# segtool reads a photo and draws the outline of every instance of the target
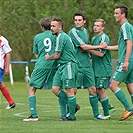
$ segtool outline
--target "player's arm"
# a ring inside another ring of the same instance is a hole
[[[104,55],[102,52],[93,50],[89,50],[90,53],[96,56],[103,57]]]
[[[51,55],[46,54],[48,55],[45,55],[45,59],[48,60],[55,60],[60,58],[61,52],[55,52],[54,54],[50,56]]]
[[[124,71],[128,71],[128,62],[132,51],[132,47],[133,45],[131,40],[126,40],[127,45],[126,46],[126,55],[124,60],[123,69]]]
[[[5,71],[5,75],[8,75],[9,73],[9,69],[11,58],[10,52],[6,53],[6,58]]]
[[[35,54],[35,58],[38,58],[38,54]]]
[[[90,49],[95,49],[102,48],[102,46],[101,45],[95,46],[93,46],[89,44],[85,44],[84,40],[82,40],[82,39],[78,33],[78,31],[77,33],[75,29],[73,29],[70,33],[69,31],[69,35],[76,46],[76,47],[80,47],[83,51],[92,50]]]
[[[86,44],[82,44],[80,47],[85,51],[97,49],[102,48],[104,48],[104,45],[101,45],[93,46],[89,44],[88,45]]]
[[[99,44],[104,46],[103,49],[108,50],[118,50],[118,45],[112,46],[108,46],[106,42],[102,42]]]

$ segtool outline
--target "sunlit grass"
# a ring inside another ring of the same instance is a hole
[[[124,121],[120,122],[119,119],[121,116],[124,108],[121,103],[117,100],[113,93],[108,89],[107,92],[110,99],[110,103],[114,106],[116,107],[116,112],[111,115],[111,119],[109,120],[94,120],[93,117],[92,111],[89,103],[87,90],[83,89],[79,89],[77,95],[77,103],[81,106],[81,110],[77,112],[76,116],[77,120],[78,121],[70,122],[61,122],[59,121],[60,117],[60,112],[58,103],[57,98],[54,94],[52,94],[51,90],[38,90],[36,94],[37,98],[37,110],[39,118],[39,122],[23,122],[23,118],[24,118],[30,115],[28,101],[27,84],[24,82],[16,82],[15,81],[14,86],[11,86],[9,82],[4,83],[6,84],[10,91],[12,96],[16,103],[16,108],[10,110],[6,110],[5,107],[7,106],[7,102],[1,94],[0,95],[1,99],[0,104],[0,128],[1,128],[0,132],[3,133],[78,133],[128,133],[132,133],[133,129],[133,122],[131,119],[132,117],[131,117]],[[131,104],[131,102],[130,97],[125,88],[125,87],[123,89],[127,96]],[[102,111],[101,106],[99,103],[99,109],[101,113]]]

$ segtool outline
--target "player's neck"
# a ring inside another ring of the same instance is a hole
[[[84,26],[80,27],[77,27],[77,29],[82,30],[84,29]]]
[[[126,18],[122,18],[120,22],[119,21],[120,25],[124,25],[122,24],[124,23],[128,20]]]
[[[95,33],[96,36],[99,36],[104,32],[102,31],[98,33]]]

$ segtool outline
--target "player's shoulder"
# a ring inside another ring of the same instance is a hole
[[[61,31],[59,35],[58,34],[57,38],[61,38],[64,39],[68,37],[69,37],[68,34],[63,31]]]
[[[104,38],[109,38],[107,34],[103,32],[101,36]]]
[[[74,27],[68,32],[71,33],[76,32],[78,29],[75,27]]]
[[[2,45],[9,45],[8,42],[8,41],[4,36],[0,35],[0,38]]]
[[[3,41],[7,41],[7,40],[4,36],[0,35],[0,39]]]
[[[33,38],[37,39],[38,38],[42,38],[47,36],[48,37],[53,37],[54,36],[50,30],[46,30],[46,31],[40,33],[34,36],[36,37]]]
[[[132,30],[133,26],[127,21],[126,22],[122,24],[121,29],[125,30],[131,28]]]

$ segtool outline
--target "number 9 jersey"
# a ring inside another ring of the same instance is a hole
[[[48,53],[50,55],[54,54],[55,50],[55,43],[54,43],[56,39],[56,36],[52,34],[53,33],[49,30],[46,30],[46,31],[36,35],[34,38],[34,42],[33,53],[38,55],[37,61],[36,63],[36,67],[39,68],[49,69],[56,68],[57,64],[56,66],[56,61],[54,60],[45,60],[45,55]]]

